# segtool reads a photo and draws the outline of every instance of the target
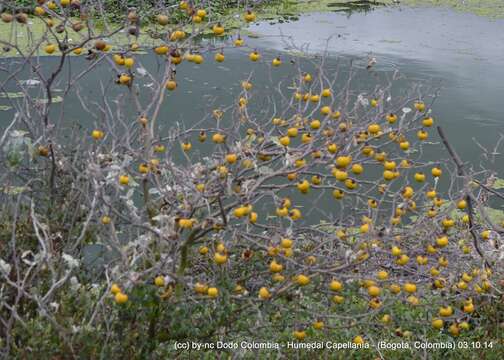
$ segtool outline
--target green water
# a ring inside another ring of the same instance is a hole
[[[178,89],[167,95],[159,117],[159,139],[167,138],[173,128],[185,129],[193,126],[200,128],[232,126],[228,111],[218,125],[211,115],[212,109],[223,109],[238,102],[241,81],[250,77],[255,85],[249,103],[249,110],[257,120],[268,121],[276,114],[273,103],[281,100],[273,89],[279,86],[285,93],[292,94],[291,79],[298,70],[298,64],[305,71],[314,70],[308,60],[296,59],[295,65],[289,62],[291,52],[299,53],[300,47],[313,55],[328,50],[327,73],[339,72],[335,90],[346,80],[352,61],[355,72],[352,90],[356,93],[369,92],[388,81],[397,70],[399,76],[389,92],[392,97],[404,96],[406,92],[428,93],[427,98],[431,98],[435,90],[440,92],[432,108],[435,119],[445,130],[451,142],[464,160],[475,169],[488,165],[503,177],[502,156],[498,153],[494,164],[489,164],[476,142],[491,149],[503,131],[504,57],[503,20],[492,21],[472,15],[439,9],[380,8],[374,11],[347,16],[339,13],[329,13],[302,15],[298,21],[272,25],[267,22],[252,26],[249,30],[257,35],[246,39],[247,45],[259,49],[266,61],[280,54],[285,63],[279,69],[271,69],[267,63],[251,63],[247,55],[249,50],[225,49],[225,63],[216,64],[211,55],[206,55],[206,61],[201,65],[184,62],[177,68]],[[125,87],[115,85],[116,74],[110,71],[110,65],[103,63],[84,76],[65,98],[64,103],[56,103],[50,114],[56,136],[67,136],[69,129],[77,128],[88,133],[94,128],[104,129],[115,142],[124,142],[124,129],[134,126],[137,118],[127,98]],[[4,88],[4,97],[0,98],[0,127],[6,127],[14,115],[14,103],[24,101],[24,97],[16,97],[20,85],[13,80],[4,84],[5,78],[21,68],[22,59],[2,58],[0,62],[0,80]],[[197,131],[188,137],[195,145],[188,158],[181,153],[179,141],[164,141],[169,153],[182,163],[206,160],[204,156],[210,156],[215,146],[209,142],[197,145]],[[331,197],[324,192],[303,202],[308,210],[306,216],[316,220],[331,220],[337,210]],[[72,57],[55,84],[61,96],[68,82],[68,73],[79,74],[90,62],[83,57]],[[158,78],[162,77],[160,60],[154,54],[137,56],[136,69],[143,67]],[[103,114],[116,112],[116,99],[125,101],[121,108],[127,115],[122,123],[108,128]],[[445,157],[442,146],[438,144],[423,148],[425,159],[434,160]],[[41,57],[35,59],[42,72],[47,73],[57,66],[58,57]],[[145,89],[139,96],[144,104],[149,100],[149,79],[140,77],[139,81]],[[34,78],[26,66],[15,76],[16,81]],[[367,57],[376,57],[377,63],[370,72],[366,69]],[[43,96],[39,86],[26,87],[34,97]],[[37,139],[41,134],[39,128],[28,129],[33,139]],[[86,110],[82,108],[79,97],[92,106]],[[435,132],[431,131],[431,141],[438,141]],[[102,88],[107,90],[107,103],[102,94]],[[79,137],[79,141],[91,142],[88,137]],[[4,98],[7,92],[12,98]]]

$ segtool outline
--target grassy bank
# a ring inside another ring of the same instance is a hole
[[[287,12],[293,14],[323,11],[348,12],[349,11],[365,11],[370,10],[379,6],[404,6],[427,7],[443,7],[452,8],[458,11],[470,13],[491,18],[504,18],[504,2],[497,0],[467,0],[462,2],[461,0],[402,0],[398,2],[393,0],[359,0],[285,0],[277,6],[268,9],[268,12],[277,13]]]

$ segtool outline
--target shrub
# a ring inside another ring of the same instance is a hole
[[[0,304],[2,345],[5,356],[32,357],[41,354],[56,357],[166,357],[176,353],[174,342],[200,342],[253,340],[300,341],[328,338],[361,346],[383,338],[482,339],[484,329],[493,329],[493,312],[502,290],[500,246],[502,225],[489,216],[488,197],[503,197],[487,183],[492,170],[476,172],[461,163],[430,108],[432,90],[415,87],[393,94],[394,77],[372,90],[355,88],[356,73],[368,74],[351,66],[349,72],[328,67],[326,56],[291,55],[271,56],[251,48],[241,55],[256,63],[247,78],[228,80],[238,87],[230,104],[214,104],[200,122],[187,118],[162,133],[161,109],[178,88],[184,62],[225,61],[224,48],[242,45],[237,34],[216,43],[199,39],[203,33],[226,36],[225,16],[206,22],[206,16],[177,7],[167,12],[178,19],[174,24],[161,17],[169,4],[154,3],[135,12],[107,2],[117,12],[115,25],[100,19],[100,2],[86,1],[71,11],[85,8],[93,17],[74,18],[67,7],[43,5],[29,25],[24,17],[1,19],[32,35],[26,43],[1,37],[2,46],[18,54],[23,65],[16,67],[0,85],[0,90],[14,110],[1,138],[2,194],[0,266],[2,281]],[[97,100],[87,98],[85,76],[105,68],[93,88],[99,95]],[[89,130],[69,120],[80,113],[94,120]],[[76,72],[72,65],[75,56],[86,56],[83,69]],[[139,52],[148,51],[157,61],[154,70]],[[55,56],[45,66],[37,67],[42,52]],[[256,72],[266,72],[272,83],[255,82]],[[137,25],[145,18],[157,19],[146,31]],[[294,70],[280,80],[277,76],[290,61]],[[499,339],[498,331],[488,330],[487,339]],[[433,148],[439,156],[432,160],[424,153]],[[329,214],[320,204],[331,201]],[[32,77],[29,83],[20,79],[28,72]],[[377,356],[371,348],[363,356]]]

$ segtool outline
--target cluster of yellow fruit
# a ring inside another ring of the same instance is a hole
[[[127,302],[128,300],[128,295],[124,294],[121,289],[117,284],[112,284],[110,292],[114,295],[115,302],[118,304],[123,304]]]

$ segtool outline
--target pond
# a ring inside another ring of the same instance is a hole
[[[437,123],[443,126],[452,144],[464,160],[478,168],[482,160],[481,150],[475,141],[491,150],[502,132],[504,123],[502,97],[504,88],[504,20],[493,21],[473,15],[438,9],[393,7],[377,9],[366,13],[354,13],[350,16],[339,12],[306,14],[299,17],[298,21],[278,23],[263,22],[248,28],[252,35],[245,37],[249,47],[257,48],[269,59],[277,55],[283,57],[285,65],[273,71],[264,63],[251,63],[247,56],[248,50],[225,48],[226,61],[218,66],[209,55],[202,65],[183,62],[178,69],[177,91],[169,94],[161,110],[161,126],[160,137],[168,135],[171,127],[188,128],[196,123],[214,126],[212,110],[236,103],[241,81],[251,77],[259,90],[249,103],[258,116],[270,117],[274,114],[270,98],[275,96],[273,86],[284,81],[285,90],[290,85],[287,81],[297,70],[297,66],[288,62],[290,52],[298,53],[297,47],[312,53],[329,52],[328,69],[340,68],[342,80],[347,75],[352,60],[357,68],[355,79],[356,89],[371,90],[391,76],[397,69],[402,78],[393,84],[392,93],[401,95],[415,84],[430,89],[439,89],[439,95],[432,107]],[[113,86],[116,78],[109,70],[108,64],[102,64],[78,82],[79,96],[103,107],[103,99],[100,87],[111,88],[112,99],[124,90]],[[63,132],[68,125],[79,125],[89,130],[102,127],[100,113],[94,108],[85,111],[81,106],[76,93],[72,92],[62,105],[58,104],[52,114],[58,115],[60,110],[64,111],[64,124],[60,124]],[[334,206],[331,197],[321,197],[310,200],[317,204],[318,214],[312,219],[331,219]],[[137,58],[137,70],[143,67],[160,76],[159,58],[151,53]],[[90,62],[83,57],[73,57],[63,73],[82,71]],[[0,81],[20,65],[21,59],[0,59],[0,65],[8,71],[0,72]],[[0,126],[5,128],[14,113],[8,109],[9,99],[0,98],[4,111],[0,112]],[[39,57],[40,65],[43,71],[56,67],[57,57]],[[436,160],[443,148],[440,144],[425,151],[428,159]],[[190,156],[194,159],[207,152],[211,144],[197,145]],[[169,145],[168,151],[174,151],[180,161],[187,161],[177,142]],[[502,158],[499,154],[493,168],[503,177]],[[370,70],[366,69],[368,58],[376,58],[376,63]],[[18,78],[26,80],[30,78],[30,71],[26,69]],[[66,84],[64,75],[59,80],[58,86],[62,91]],[[5,90],[15,92],[17,87],[11,83]],[[294,48],[288,38],[296,39]],[[440,141],[432,131],[433,141]],[[137,115],[130,110],[133,122]],[[148,95],[139,94],[144,101]],[[225,115],[221,124],[227,124]],[[23,101],[15,97],[10,101]]]

